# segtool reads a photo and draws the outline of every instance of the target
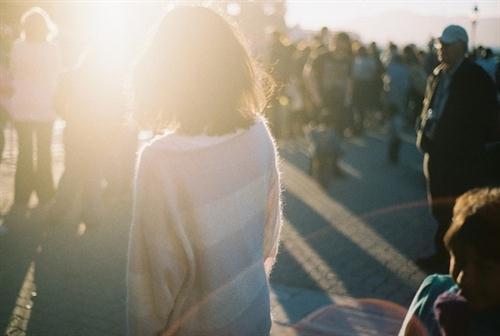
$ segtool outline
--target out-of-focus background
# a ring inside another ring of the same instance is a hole
[[[500,1],[405,0],[221,1],[61,1],[0,1],[0,61],[8,70],[10,49],[20,33],[20,16],[32,6],[39,6],[48,12],[57,27],[55,41],[60,48],[64,70],[73,68],[89,46],[99,46],[102,63],[116,70],[117,78],[126,88],[127,78],[163,12],[176,3],[202,3],[223,12],[238,25],[248,39],[251,51],[276,80],[278,86],[265,113],[278,143],[283,173],[285,221],[280,252],[271,280],[274,323],[271,335],[298,335],[296,324],[309,314],[327,305],[337,305],[337,326],[350,335],[394,334],[402,322],[391,303],[406,308],[426,274],[415,265],[415,259],[432,253],[435,223],[428,211],[421,153],[415,147],[415,123],[421,110],[426,78],[439,63],[435,42],[446,25],[458,23],[468,31],[470,57],[484,68],[499,86],[498,58],[500,51]],[[125,335],[125,276],[133,171],[137,150],[151,137],[152,131],[122,127],[132,111],[127,105],[107,130],[107,151],[104,156],[101,195],[104,211],[99,226],[86,225],[76,214],[80,209],[69,209],[61,225],[47,228],[42,223],[43,211],[33,194],[26,212],[12,213],[14,176],[18,154],[18,140],[12,122],[6,119],[2,125],[5,140],[0,169],[0,333],[7,335]],[[308,82],[315,59],[320,53],[340,48],[336,36],[345,31],[348,42],[343,45],[343,61],[353,64],[352,71],[343,73],[332,72],[331,78],[342,85],[360,80],[368,86],[356,86],[342,98],[341,122],[334,125],[337,140],[332,141],[338,158],[336,170],[324,179],[311,171],[314,132],[321,124],[322,111]],[[61,117],[54,125],[51,147],[54,177],[56,184],[65,168],[64,130],[65,122]],[[400,105],[399,145],[397,154],[390,152],[392,110],[387,109],[388,100]],[[373,298],[387,303],[371,310],[355,301],[361,298]]]

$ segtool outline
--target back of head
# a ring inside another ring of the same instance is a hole
[[[335,35],[334,42],[335,50],[338,51],[347,53],[348,55],[352,55],[352,51],[351,40],[348,34],[344,32],[340,32]]]
[[[357,51],[357,55],[363,57],[364,57],[368,55],[367,49],[363,46],[361,46]]]
[[[138,105],[145,113],[147,123],[153,123],[155,127],[170,127],[175,122],[179,132],[187,134],[224,134],[240,128],[246,128],[253,122],[256,112],[262,108],[265,96],[260,84],[257,69],[241,39],[226,20],[212,10],[204,7],[180,6],[168,12],[162,20],[150,45],[141,59],[136,71],[135,86]]]
[[[47,12],[39,7],[33,7],[26,11],[21,18],[21,23],[23,31],[22,33],[22,37],[29,41],[40,42],[46,41],[51,39],[56,33],[56,29],[55,25],[50,18]]]
[[[455,205],[452,223],[444,238],[447,249],[456,251],[462,250],[466,247],[472,247],[478,254],[481,258],[494,260],[500,264],[500,188],[484,188],[482,189],[474,189],[466,193],[459,197]]]

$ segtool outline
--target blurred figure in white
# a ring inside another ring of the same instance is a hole
[[[26,211],[32,191],[37,193],[39,205],[46,204],[52,199],[55,191],[52,173],[51,152],[52,130],[53,123],[56,117],[53,101],[61,68],[61,57],[59,47],[52,41],[58,31],[46,11],[38,7],[32,7],[21,17],[22,32],[20,38],[14,42],[10,58],[13,94],[10,106],[10,112],[17,132],[19,150],[15,178],[14,209]],[[33,147],[36,140],[36,151]],[[36,152],[36,166],[34,156]]]

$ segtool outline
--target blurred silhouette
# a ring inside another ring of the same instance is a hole
[[[404,124],[408,102],[408,97],[410,89],[410,72],[408,68],[403,62],[402,57],[398,54],[392,56],[387,66],[384,78],[385,102],[385,109],[388,116],[389,128],[388,159],[390,163],[397,164],[399,160],[399,155],[401,140],[401,135]]]
[[[336,34],[333,40],[333,48],[331,51],[328,45],[320,45],[312,55],[308,65],[305,70],[305,75],[310,78],[308,81],[311,93],[313,95],[318,111],[325,109],[332,115],[335,130],[339,136],[343,137],[346,126],[346,108],[350,101],[353,58],[350,39],[347,33],[342,32]]]
[[[51,41],[57,30],[46,12],[40,8],[34,6],[21,17],[22,32],[21,37],[14,42],[10,57],[10,67],[12,74],[12,82],[13,94],[10,105],[10,111],[18,137],[18,146],[19,150],[15,176],[14,209],[26,210],[29,202],[31,193],[35,191],[38,197],[39,205],[48,204],[55,192],[52,174],[52,156],[51,152],[52,128],[56,115],[53,105],[54,94],[56,90],[61,69],[61,60],[59,48]],[[33,145],[36,141],[36,151]],[[34,156],[36,152],[36,166]]]
[[[287,94],[290,98],[289,127],[290,134],[295,138],[303,136],[303,128],[313,115],[313,108],[312,103],[307,91],[306,84],[303,74],[304,68],[310,55],[311,48],[302,41],[296,47],[292,60],[292,70],[290,77],[289,84],[287,88]]]
[[[408,112],[405,117],[408,126],[413,129],[416,121],[422,109],[422,104],[425,92],[427,76],[422,64],[421,64],[414,45],[409,45],[404,47],[403,52],[403,59],[410,73],[410,88],[408,96]]]
[[[135,86],[139,120],[157,129],[171,128],[174,132],[161,135],[142,150],[138,165],[129,252],[128,285],[128,304],[129,334],[134,335],[269,335],[271,324],[268,276],[276,257],[281,224],[280,189],[276,149],[265,121],[260,115],[266,103],[265,76],[255,64],[235,31],[223,18],[207,7],[176,7],[165,15],[137,68]]]
[[[376,43],[371,42],[368,49],[370,57],[372,58],[376,65],[376,73],[371,84],[371,87],[368,93],[369,97],[370,106],[375,110],[382,111],[382,100],[381,100],[383,89],[383,81],[384,67],[381,61],[380,56],[380,52]]]
[[[494,56],[491,48],[484,48],[479,56],[480,57],[476,59],[476,63],[482,67],[495,82],[496,79],[496,73],[497,63],[498,63]]]
[[[385,49],[380,57],[382,62],[385,67],[387,67],[392,60],[394,56],[398,55],[400,54],[398,48],[398,46],[393,42],[389,42],[389,43],[386,49]]]
[[[428,43],[427,45],[428,49],[426,54],[424,58],[424,69],[427,75],[427,76],[431,75],[433,71],[439,63],[437,52],[435,46],[435,40],[431,39]]]
[[[12,94],[12,79],[8,67],[7,60],[7,56],[4,50],[0,50],[0,164],[3,158],[3,153],[5,145],[5,137],[4,130],[10,117],[9,112],[9,106],[10,98]]]
[[[354,134],[360,134],[364,131],[366,114],[369,109],[373,107],[373,95],[370,91],[375,89],[374,84],[378,69],[374,58],[369,55],[365,46],[360,46],[354,59],[353,70],[353,92],[352,96],[353,118],[353,130]]]
[[[342,172],[338,164],[339,159],[342,156],[341,141],[334,129],[333,116],[327,111],[322,111],[318,119],[318,123],[311,128],[307,135],[308,135],[311,145],[311,155],[309,171],[310,175],[314,177],[323,188],[327,188],[332,172],[336,176],[341,176]]]
[[[106,157],[112,152],[109,138],[121,135],[113,131],[117,130],[115,121],[123,112],[124,106],[122,93],[123,89],[113,62],[109,62],[109,57],[104,57],[104,53],[109,53],[109,48],[97,45],[89,47],[79,65],[74,69],[64,74],[61,80],[59,89],[55,99],[58,113],[66,122],[64,133],[65,161],[65,169],[60,181],[54,203],[48,220],[53,223],[60,221],[70,214],[76,214],[72,220],[82,221],[89,227],[98,225],[101,219],[103,172]]]
[[[293,71],[293,55],[294,49],[284,34],[278,31],[274,31],[271,36],[269,48],[268,62],[272,70],[271,74],[278,85],[278,89],[274,92],[274,96],[271,101],[271,104],[268,110],[269,118],[273,134],[278,138],[284,137],[287,132],[288,112],[290,105],[290,99],[287,91],[290,78]]]

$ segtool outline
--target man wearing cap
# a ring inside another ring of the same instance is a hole
[[[439,39],[438,52],[440,63],[429,77],[419,123],[417,127],[417,146],[424,154],[424,172],[427,182],[427,195],[432,214],[438,223],[435,239],[436,253],[429,257],[416,260],[419,266],[428,272],[447,271],[449,258],[443,243],[443,237],[450,223],[455,199],[467,190],[487,184],[485,180],[484,145],[495,137],[498,109],[494,83],[480,67],[466,58],[468,37],[463,27],[451,25],[444,29]]]

